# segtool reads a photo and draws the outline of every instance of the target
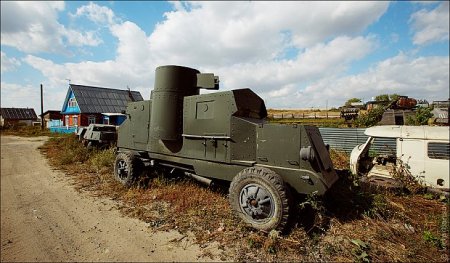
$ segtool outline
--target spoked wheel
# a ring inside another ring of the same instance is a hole
[[[242,211],[248,216],[255,220],[259,221],[264,220],[273,216],[275,210],[273,198],[270,192],[262,186],[258,184],[248,184],[240,190],[239,199],[239,204]]]
[[[234,178],[230,186],[229,195],[231,205],[234,211],[248,224],[257,229],[265,231],[276,230],[283,230],[288,221],[289,209],[289,190],[284,183],[281,177],[274,172],[266,168],[256,167],[251,167],[243,170]]]
[[[132,186],[139,176],[142,169],[142,162],[136,157],[130,153],[121,152],[117,154],[115,162],[114,169],[116,179],[124,185],[128,187]]]

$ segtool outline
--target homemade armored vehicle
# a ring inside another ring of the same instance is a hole
[[[91,124],[87,127],[82,127],[78,129],[77,134],[79,139],[85,146],[90,147],[94,146],[99,147],[105,147],[110,145],[116,142],[117,138],[117,130],[116,126],[112,125],[98,124]]]
[[[114,169],[116,178],[125,185],[130,186],[136,179],[143,167],[151,169],[167,169],[172,172],[177,171],[207,183],[215,179],[230,181],[229,198],[232,207],[245,222],[260,230],[283,229],[287,222],[289,213],[293,207],[291,189],[303,194],[313,193],[324,194],[338,178],[332,164],[327,148],[324,144],[318,129],[312,126],[271,124],[266,122],[267,111],[263,100],[249,89],[240,89],[199,95],[199,89],[218,90],[218,77],[210,73],[201,73],[195,69],[178,66],[161,66],[156,69],[155,85],[150,100],[129,103],[126,110],[127,119],[118,129],[117,152]]]

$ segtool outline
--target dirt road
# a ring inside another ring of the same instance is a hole
[[[211,258],[199,258],[199,254],[206,252],[193,243],[192,238],[188,237],[177,243],[171,242],[174,238],[183,237],[177,232],[163,232],[153,233],[144,222],[134,219],[122,217],[114,207],[114,201],[92,197],[76,192],[70,184],[70,179],[61,172],[52,170],[40,153],[37,147],[43,144],[45,137],[26,138],[11,136],[1,136],[1,261],[139,261],[211,261]],[[208,252],[216,254],[217,250],[212,247]]]

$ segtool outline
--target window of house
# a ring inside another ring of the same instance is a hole
[[[96,122],[96,117],[94,115],[90,115],[89,117],[88,115],[88,124],[95,124]]]
[[[74,98],[70,98],[68,104],[69,107],[76,107],[77,105],[76,99]]]
[[[78,116],[74,116],[72,117],[73,119],[73,126],[78,126]]]
[[[430,142],[429,144],[428,142],[428,157],[434,159],[440,159],[449,160],[450,154],[450,148],[449,143]]]
[[[67,114],[65,117],[65,125],[68,126],[69,126],[69,117]]]

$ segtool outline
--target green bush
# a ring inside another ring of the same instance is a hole
[[[378,107],[364,114],[359,115],[355,121],[354,124],[358,127],[370,127],[376,125],[382,118],[383,114],[385,110],[384,107]]]
[[[433,117],[433,116],[432,112],[431,114],[432,108],[428,107],[427,108],[423,107],[418,107],[414,116],[408,116],[406,123],[408,125],[427,125],[428,121],[428,119]]]

